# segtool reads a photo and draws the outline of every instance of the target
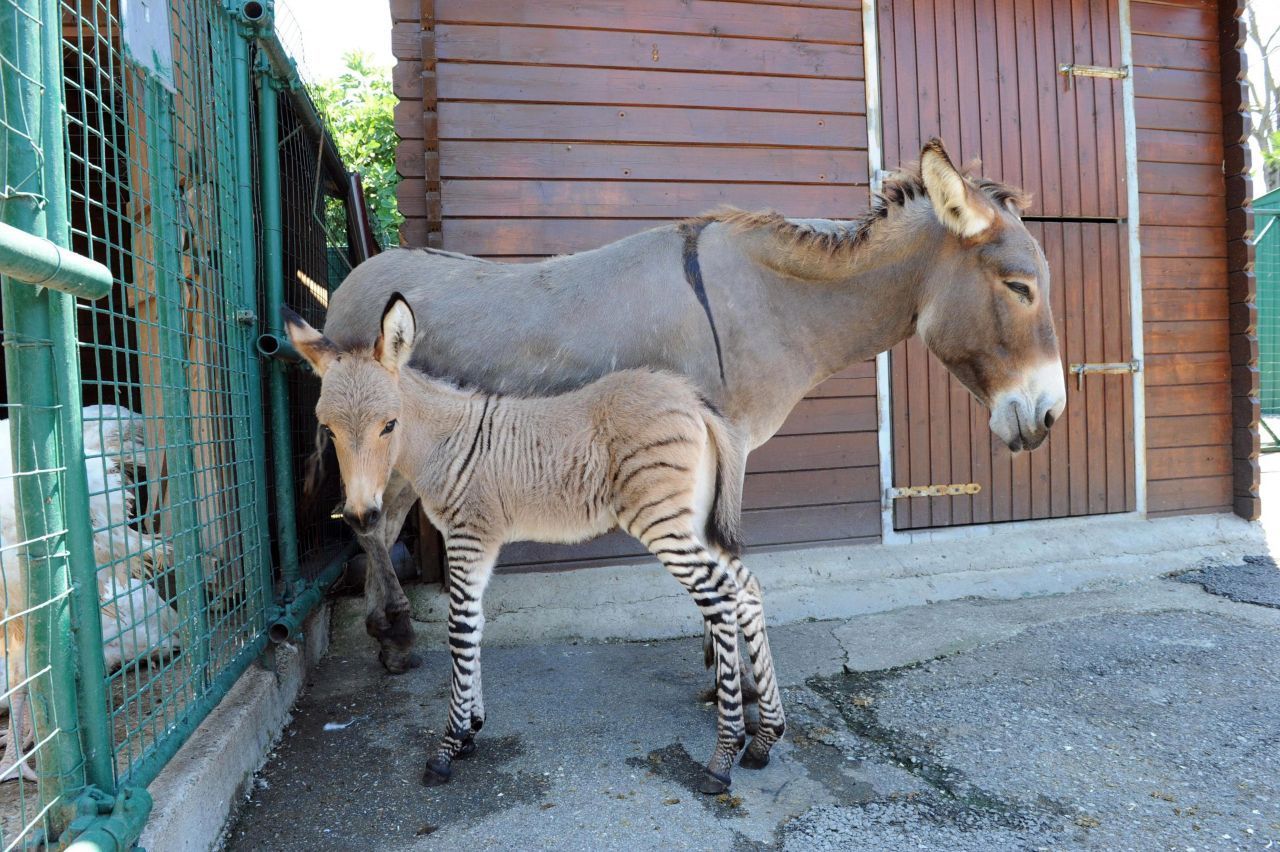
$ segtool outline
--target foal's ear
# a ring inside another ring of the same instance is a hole
[[[924,148],[921,158],[921,173],[925,187],[938,218],[947,228],[960,237],[973,238],[987,230],[995,222],[995,212],[991,205],[972,188],[953,164],[940,140],[934,137]]]
[[[374,347],[373,357],[388,370],[395,373],[408,362],[412,353],[416,328],[416,323],[412,310],[402,294],[394,293],[388,303],[382,317],[381,334]]]
[[[337,346],[320,332],[315,329],[299,315],[285,305],[282,309],[283,318],[290,341],[295,349],[310,365],[318,375],[323,376],[329,367],[339,354]]]

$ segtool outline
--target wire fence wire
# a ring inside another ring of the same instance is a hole
[[[48,336],[14,326],[6,300],[0,426],[0,578],[4,599],[0,711],[8,710],[0,775],[22,774],[16,783],[0,785],[0,847],[60,839],[77,794],[92,780],[81,739],[90,728],[106,731],[108,795],[149,783],[244,667],[264,649],[280,586],[268,519],[296,507],[270,504],[262,473],[272,469],[263,432],[263,368],[253,347],[264,297],[245,256],[284,265],[285,301],[320,326],[330,293],[351,268],[346,171],[325,149],[325,133],[308,116],[300,87],[280,97],[278,150],[257,151],[256,124],[235,113],[230,93],[255,64],[234,59],[243,34],[220,0],[152,2],[149,21],[127,20],[141,7],[125,0],[0,0],[0,26],[43,35],[0,52],[0,208],[8,222],[17,204],[57,207],[63,232],[47,236],[108,267],[115,281],[109,294],[97,301],[67,299],[65,323],[51,307]],[[313,576],[346,538],[331,510],[339,498],[335,476],[298,519],[303,576]],[[32,354],[60,349],[80,378],[41,405],[17,404]],[[296,373],[289,377],[294,473],[300,479],[310,450],[317,381]],[[38,666],[28,648],[70,647],[72,599],[95,593],[98,617],[77,627],[102,631],[64,659],[44,653]],[[243,222],[262,218],[262,203],[280,205],[285,256],[266,259]],[[242,177],[256,172],[263,156],[279,158],[282,198],[246,204]],[[63,136],[51,147],[35,122],[52,103],[66,110]],[[94,565],[74,569],[65,542],[87,529]],[[56,150],[64,185],[43,186],[47,153]],[[6,295],[35,293],[28,286],[6,280]],[[31,10],[56,9],[59,21],[40,20]],[[69,735],[75,748],[46,754]],[[28,696],[37,712],[23,712]]]

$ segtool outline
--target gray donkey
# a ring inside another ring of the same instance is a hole
[[[391,250],[359,265],[332,296],[323,332],[342,350],[369,346],[380,334],[381,311],[393,293],[402,293],[420,320],[410,364],[484,391],[525,396],[569,391],[616,370],[647,367],[684,375],[720,410],[749,452],[775,434],[797,402],[823,380],[916,334],[990,412],[990,428],[1014,451],[1037,448],[1065,407],[1066,390],[1049,295],[1049,273],[1043,253],[1020,219],[1027,198],[1017,189],[960,173],[936,138],[925,145],[920,164],[888,180],[866,216],[855,221],[799,219],[729,210],[646,231],[594,250],[529,264],[503,264],[435,250]],[[344,513],[371,559],[366,581],[367,629],[380,643],[379,659],[390,672],[418,665],[407,601],[387,555],[416,497],[407,482],[396,476],[379,501],[347,501]],[[740,484],[744,469],[724,472]]]

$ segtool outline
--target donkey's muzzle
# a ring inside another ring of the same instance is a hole
[[[362,512],[347,505],[343,512],[343,519],[358,533],[364,533],[368,532],[376,527],[381,518],[381,510],[375,507],[371,507]]]

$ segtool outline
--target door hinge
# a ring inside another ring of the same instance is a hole
[[[1077,377],[1077,383],[1078,389],[1082,390],[1085,376],[1095,374],[1134,374],[1142,371],[1142,363],[1137,360],[1126,362],[1082,363],[1074,363],[1069,366],[1069,372]]]
[[[919,486],[896,487],[888,489],[888,495],[891,500],[916,497],[956,496],[979,494],[983,486],[977,483],[965,483],[963,484],[940,484]]]
[[[1128,66],[1111,67],[1068,63],[1063,63],[1058,66],[1058,72],[1064,76],[1067,90],[1071,89],[1075,77],[1088,77],[1114,79],[1123,79],[1128,77],[1130,72]]]

